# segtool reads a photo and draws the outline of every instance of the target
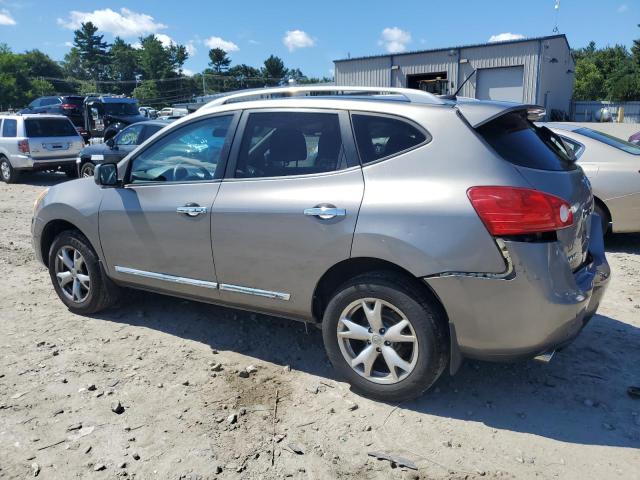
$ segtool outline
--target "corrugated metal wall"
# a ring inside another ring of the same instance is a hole
[[[421,53],[396,55],[339,61],[335,63],[335,76],[337,85],[387,86],[403,87],[407,85],[407,75],[440,72],[446,71],[450,89],[456,90],[459,84],[476,68],[489,68],[524,65],[524,101],[535,103],[538,67],[537,61],[539,44],[536,39],[530,42],[488,45],[483,46]],[[475,98],[475,77],[463,87],[462,95]],[[458,59],[465,59],[468,61],[459,65]],[[392,65],[399,66],[398,70],[391,70]]]

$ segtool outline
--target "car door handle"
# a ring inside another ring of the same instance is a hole
[[[197,204],[193,203],[189,203],[181,207],[177,207],[176,212],[180,214],[184,214],[191,217],[195,217],[199,215],[207,212],[207,207],[202,207]]]
[[[317,206],[312,208],[308,208],[304,210],[304,215],[311,216],[315,216],[321,219],[326,220],[331,219],[337,216],[346,216],[346,209],[337,208],[332,205],[324,205],[322,206]]]

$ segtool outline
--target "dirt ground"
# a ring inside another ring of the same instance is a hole
[[[467,362],[455,377],[444,375],[431,391],[416,401],[393,406],[356,396],[334,374],[324,354],[319,330],[294,322],[145,293],[131,294],[123,308],[90,318],[72,315],[56,297],[45,268],[36,262],[31,246],[29,229],[33,200],[44,187],[64,180],[61,175],[39,174],[23,178],[24,184],[0,186],[0,478],[62,479],[124,477],[142,479],[280,478],[309,479],[502,478],[640,479],[640,401],[627,396],[626,387],[640,384],[640,235],[617,235],[606,242],[614,277],[599,312],[575,343],[546,365],[530,362],[513,365]],[[373,450],[401,456],[416,464],[417,471],[366,455]],[[125,412],[113,413],[119,401]]]

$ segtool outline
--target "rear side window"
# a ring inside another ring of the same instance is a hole
[[[16,137],[17,135],[17,121],[14,119],[4,119],[2,127],[2,136],[5,137]]]
[[[527,119],[526,111],[519,111],[505,114],[477,128],[477,132],[485,139],[502,158],[513,164],[535,169],[551,171],[559,171],[572,170],[576,167],[571,155],[560,138],[546,127],[537,127]]]
[[[640,155],[640,146],[605,133],[586,128],[580,128],[574,132],[602,142],[610,146],[634,155]]]
[[[235,176],[239,178],[274,177],[313,174],[338,170],[347,167],[340,131],[339,115],[334,113],[288,112],[270,112],[266,113],[251,113],[246,124],[236,167]]]
[[[362,163],[367,164],[383,158],[391,156],[418,146],[428,140],[427,135],[406,121],[395,118],[383,116],[359,114],[353,114],[352,119],[357,145]]]
[[[25,120],[26,134],[27,137],[55,137],[74,136],[79,135],[70,121],[66,118],[42,118],[40,119],[29,119]]]

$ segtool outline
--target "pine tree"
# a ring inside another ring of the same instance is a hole
[[[109,44],[103,41],[104,36],[97,34],[98,28],[91,22],[81,23],[81,29],[74,31],[74,46],[77,50],[82,63],[82,68],[85,70],[87,77],[95,81],[100,80],[105,77],[106,69],[109,59],[108,50]]]

